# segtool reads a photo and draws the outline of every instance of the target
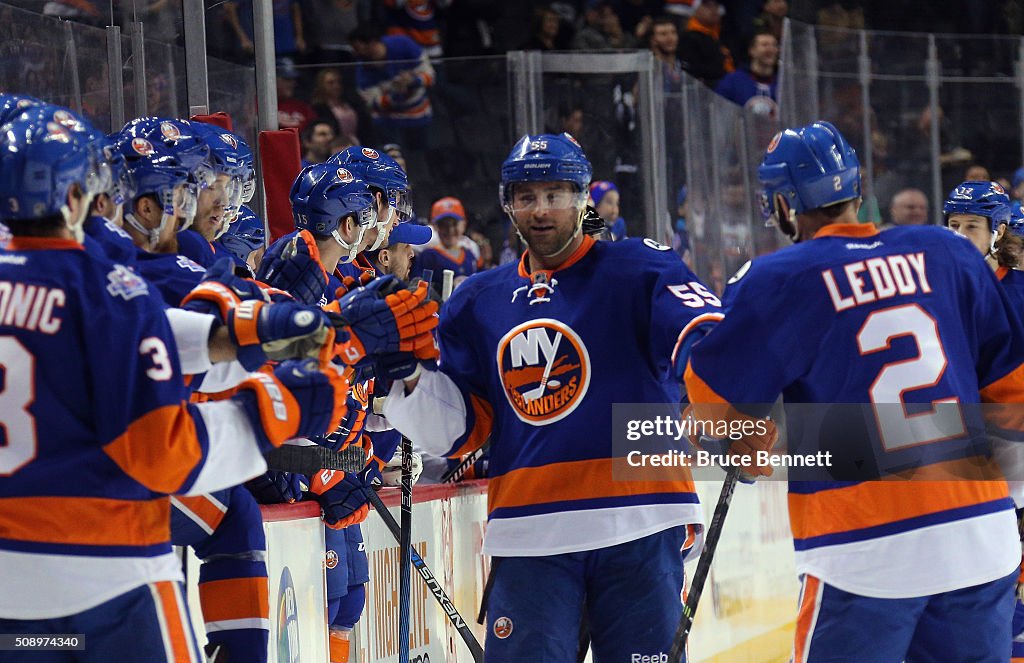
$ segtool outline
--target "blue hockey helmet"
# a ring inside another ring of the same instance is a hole
[[[308,230],[314,235],[322,237],[333,237],[337,243],[349,252],[342,259],[343,263],[352,262],[358,254],[365,232],[378,223],[377,203],[368,183],[355,177],[349,169],[329,163],[310,165],[302,171],[294,183],[290,194],[296,228]],[[350,215],[354,217],[357,227],[357,236],[352,242],[346,241],[338,231],[340,221]]]
[[[383,190],[390,205],[398,212],[400,222],[412,218],[412,206],[409,194],[409,185],[407,175],[398,162],[389,155],[368,147],[351,146],[331,156],[328,162],[343,166],[356,177],[363,180],[371,186]]]
[[[1024,209],[1019,202],[1015,201],[1011,204],[1011,216],[1009,224],[1009,230],[1020,237],[1024,238]]]
[[[41,103],[32,109],[42,109],[51,116],[53,120],[71,131],[79,143],[87,147],[90,153],[91,165],[89,177],[86,183],[86,190],[91,195],[110,194],[114,186],[113,170],[108,160],[108,153],[112,143],[104,133],[93,127],[91,123],[83,117],[66,108],[49,104]]]
[[[797,214],[859,198],[861,194],[860,165],[854,149],[831,123],[820,121],[795,129],[787,129],[777,134],[770,142],[757,173],[762,186],[761,201],[762,213],[766,222],[775,222],[786,235],[798,240],[798,230],[789,217],[790,210]]]
[[[31,220],[63,214],[72,230],[85,219],[72,219],[68,217],[67,203],[69,191],[76,183],[85,192],[93,161],[88,146],[80,142],[70,130],[54,120],[52,111],[45,108],[35,108],[23,112],[0,128],[0,220]]]
[[[225,175],[228,179],[224,186],[226,220],[230,223],[236,217],[243,202],[249,202],[255,189],[255,181],[252,154],[244,140],[235,134],[216,125],[195,121],[189,124],[206,143],[210,150],[210,158],[216,175]],[[228,225],[223,223],[216,237],[226,232]]]
[[[132,137],[130,133],[121,135],[113,148],[124,161],[125,175],[123,179],[126,185],[124,214],[126,222],[133,228],[148,237],[150,248],[155,247],[161,233],[167,224],[172,222],[176,213],[190,220],[194,216],[198,203],[198,196],[190,170],[175,151],[161,142],[154,142],[142,137]],[[150,228],[134,213],[138,198],[147,195],[155,196],[162,210],[162,220],[157,228]]]
[[[41,100],[27,95],[11,94],[0,94],[0,126],[13,120],[26,110],[34,106],[44,104]]]
[[[266,233],[263,221],[256,216],[251,209],[243,205],[240,209],[236,220],[229,225],[228,230],[219,240],[229,251],[243,261],[247,260],[249,255],[265,245]]]
[[[524,135],[515,145],[502,165],[499,195],[502,206],[510,213],[512,185],[523,182],[564,181],[573,184],[581,198],[579,205],[584,205],[592,176],[592,167],[578,142],[568,133],[557,134]]]
[[[1011,220],[1011,208],[1009,198],[1002,186],[996,182],[984,181],[965,181],[954,188],[943,205],[943,211],[947,224],[950,216],[956,214],[980,216],[989,219],[991,231],[996,232],[1000,224],[1009,224]]]
[[[210,148],[189,121],[175,118],[155,117],[145,117],[132,120],[126,124],[121,133],[130,138],[143,138],[154,144],[161,144],[174,154],[190,171],[193,181],[202,189],[212,186],[215,180],[215,173]]]

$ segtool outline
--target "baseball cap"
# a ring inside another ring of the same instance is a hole
[[[460,200],[454,197],[448,196],[438,200],[432,205],[431,212],[431,220],[435,222],[443,218],[449,217],[461,220],[466,220],[466,215],[463,205]]]
[[[404,222],[396,225],[391,231],[387,241],[388,246],[399,243],[403,243],[413,245],[422,245],[426,244],[430,241],[432,234],[430,227],[418,223],[408,222]]]

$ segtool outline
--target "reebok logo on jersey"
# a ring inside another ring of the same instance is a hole
[[[559,421],[574,411],[586,394],[591,374],[589,354],[581,339],[572,329],[558,320],[541,318],[518,325],[507,333],[498,344],[497,363],[500,378],[508,401],[520,420],[531,425],[540,426]]]

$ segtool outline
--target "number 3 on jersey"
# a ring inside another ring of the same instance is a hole
[[[938,332],[936,320],[915,303],[872,312],[867,318],[856,338],[861,356],[888,349],[892,339],[903,336],[913,337],[918,349],[918,356],[912,359],[890,362],[883,366],[869,389],[869,393],[878,423],[884,449],[891,451],[966,435],[966,430],[956,397],[932,401],[933,411],[907,415],[903,397],[906,392],[936,386],[942,378],[948,363]]]
[[[35,399],[35,359],[31,352],[14,336],[0,336],[0,412],[0,476],[11,475],[35,458],[38,442],[35,419],[29,409]],[[139,352],[144,358],[148,358],[152,365],[145,370],[146,376],[155,381],[164,381],[173,377],[173,370],[165,343],[157,337],[147,337],[140,343]]]
[[[2,378],[0,396],[0,428],[2,435],[0,442],[0,476],[10,475],[31,461],[36,455],[37,439],[35,420],[28,409],[34,401],[34,356],[13,336],[2,336],[0,340],[0,371]]]

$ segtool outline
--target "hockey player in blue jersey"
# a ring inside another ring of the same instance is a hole
[[[765,214],[797,244],[751,261],[732,278],[724,296],[725,318],[693,348],[685,378],[696,418],[756,418],[781,395],[786,403],[788,453],[814,453],[827,445],[837,456],[828,472],[802,480],[810,470],[790,469],[789,512],[802,588],[793,652],[796,663],[855,659],[867,663],[902,661],[1006,661],[1009,657],[1013,594],[1022,553],[1007,483],[993,463],[987,439],[971,435],[963,421],[983,403],[1024,402],[1024,336],[1004,290],[972,244],[944,229],[916,226],[878,231],[873,224],[857,224],[861,190],[859,162],[852,148],[833,125],[819,122],[775,135],[759,168]],[[773,440],[751,438],[731,445],[750,476],[771,475],[773,469],[758,460],[758,452],[770,452]],[[1006,431],[1020,426],[991,407],[983,413]],[[826,432],[817,428],[851,407],[856,413]],[[986,218],[984,253],[990,252],[993,227]]]
[[[1007,194],[998,183],[986,181],[965,181],[951,191],[943,207],[947,227],[966,238],[981,252],[1003,286],[1014,310],[1024,316],[1024,273],[1017,271],[1024,239],[1013,230],[1015,214]],[[1015,607],[1011,633],[1013,637],[1011,656],[1011,662],[1024,661],[1024,604],[1019,597],[1020,580],[1018,580],[1018,597]],[[997,449],[997,457],[1003,465],[1018,468],[1007,473],[1016,474],[1020,466],[1020,451],[1017,444],[1009,444]],[[1009,481],[1011,493],[1017,507],[1019,523],[1024,505],[1024,481]]]
[[[501,204],[528,248],[520,261],[471,276],[455,291],[442,310],[439,337],[441,361],[439,370],[418,370],[392,386],[383,410],[388,420],[427,453],[454,457],[470,452],[490,438],[488,521],[483,552],[492,556],[491,590],[486,601],[487,621],[486,660],[490,663],[533,661],[576,662],[581,619],[587,613],[595,663],[663,659],[669,650],[681,608],[684,555],[694,548],[703,518],[688,469],[668,481],[613,481],[612,404],[624,399],[678,406],[679,386],[689,347],[720,318],[719,302],[670,249],[651,240],[631,239],[616,243],[597,242],[582,231],[592,167],[575,139],[563,134],[523,136],[501,167]]]
[[[91,173],[90,149],[45,111],[24,114],[0,129],[0,218],[14,236],[0,271],[0,364],[6,377],[0,413],[7,439],[0,449],[0,532],[0,632],[25,634],[84,633],[86,648],[74,660],[198,661],[198,656],[180,586],[180,568],[169,544],[167,495],[208,492],[242,481],[266,469],[261,454],[295,436],[318,434],[334,428],[343,413],[347,384],[338,371],[309,362],[285,362],[275,373],[249,379],[232,400],[195,406],[188,403],[177,352],[160,297],[127,268],[85,251],[76,240],[89,207]],[[259,314],[246,329],[261,338],[266,319]],[[34,660],[38,655],[7,652],[3,660]],[[101,385],[118,398],[101,398],[95,387]],[[229,315],[226,325],[246,325]]]

